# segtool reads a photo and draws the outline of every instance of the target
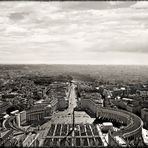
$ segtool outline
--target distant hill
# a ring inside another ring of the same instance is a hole
[[[148,66],[142,66],[116,65],[47,65],[41,64],[43,65],[0,65],[0,77],[8,76],[12,77],[16,77],[27,75],[43,76],[69,75],[73,76],[74,79],[83,79],[87,78],[94,79],[102,79],[108,81],[120,81],[120,80],[128,82],[130,81],[135,82],[133,81],[138,81],[147,82],[148,78]]]

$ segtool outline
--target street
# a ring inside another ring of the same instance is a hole
[[[72,113],[74,108],[75,108],[77,104],[76,101],[75,87],[75,86],[72,82],[71,90],[70,94],[69,101],[68,113]]]
[[[50,129],[52,123],[53,124],[72,124],[73,121],[72,120],[73,114],[72,116],[73,110],[76,106],[77,105],[76,101],[75,86],[74,84],[71,85],[71,89],[69,97],[69,105],[67,109],[63,111],[59,111],[54,113],[52,119],[48,121],[48,122],[41,126],[42,130],[43,129],[45,130],[39,131],[40,133],[40,135],[39,135],[41,140],[40,141],[40,145],[41,147],[47,134],[49,129]],[[89,124],[93,123],[94,119],[95,118],[91,118],[86,112],[82,111],[75,111],[75,122],[76,124],[80,124],[83,123],[81,124],[89,123]]]
[[[69,104],[68,109],[54,113],[53,118],[52,117],[51,122],[55,124],[60,124],[58,123],[62,124],[63,123],[67,124],[72,123],[72,116],[73,110],[77,105],[76,95],[75,90],[75,85],[73,84],[72,83],[71,90],[69,97]],[[79,124],[80,123],[91,123],[95,120],[92,118],[86,113],[82,111],[75,111],[75,123]]]

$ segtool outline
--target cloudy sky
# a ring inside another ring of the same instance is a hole
[[[0,63],[6,64],[15,63],[20,64],[25,63],[36,64],[40,63],[51,64],[129,64],[148,65],[148,2],[135,1],[131,2],[112,2],[108,1],[100,2],[84,2],[80,1],[78,2],[0,2]]]

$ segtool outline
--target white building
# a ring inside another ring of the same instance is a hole
[[[144,127],[148,128],[148,109],[147,108],[143,108],[141,111],[141,119],[143,120],[144,126]]]

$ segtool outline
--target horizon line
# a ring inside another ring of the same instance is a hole
[[[83,66],[81,65],[86,66],[148,66],[148,64],[63,64],[57,63],[59,64],[55,63],[50,63],[52,64],[48,63],[50,64],[44,63],[20,63],[22,64],[18,63],[0,63],[0,65],[60,65],[58,66],[63,65],[72,66],[70,65],[75,66]]]

